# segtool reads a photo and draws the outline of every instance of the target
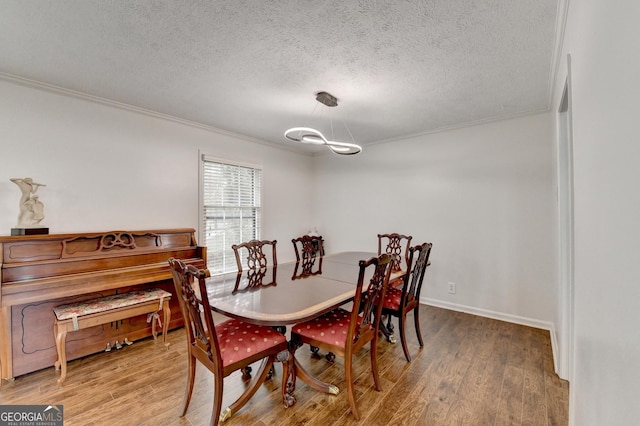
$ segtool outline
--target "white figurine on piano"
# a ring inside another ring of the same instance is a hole
[[[44,204],[39,200],[39,196],[35,194],[39,187],[47,185],[34,182],[32,178],[27,177],[25,178],[11,178],[10,180],[18,186],[22,193],[20,200],[20,212],[18,216],[17,228],[25,228],[38,227],[44,218]]]

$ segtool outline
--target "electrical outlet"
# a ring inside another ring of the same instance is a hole
[[[452,282],[448,282],[448,293],[452,294],[456,294],[456,284]]]

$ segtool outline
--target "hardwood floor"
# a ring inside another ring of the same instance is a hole
[[[358,422],[351,416],[346,393],[332,396],[319,393],[298,380],[296,392],[297,404],[289,409],[283,407],[280,395],[281,366],[277,363],[275,379],[267,382],[244,408],[224,424],[229,426],[300,425],[318,426],[359,424],[374,425],[568,425],[568,384],[554,374],[549,335],[546,331],[438,308],[421,305],[421,321],[425,347],[419,350],[411,316],[407,330],[413,361],[406,363],[400,344],[391,345],[381,338],[378,343],[383,392],[375,392],[370,374],[368,349],[362,350],[354,361],[359,408],[363,417]],[[198,368],[194,394],[186,417],[179,417],[186,377],[186,348],[184,333],[182,329],[168,333],[169,351],[150,340],[140,341],[131,346],[69,362],[67,379],[63,388],[56,386],[57,374],[53,367],[19,377],[13,382],[4,382],[0,394],[0,405],[33,404],[64,404],[65,426],[110,425],[207,425],[211,415],[212,376],[206,368]],[[345,389],[343,363],[341,357],[332,365],[322,359],[313,359],[306,345],[297,351],[297,358],[317,377]],[[224,405],[229,404],[245,385],[238,372],[225,379]]]

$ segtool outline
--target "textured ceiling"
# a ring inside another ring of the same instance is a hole
[[[0,74],[40,82],[281,145],[295,145],[282,136],[288,127],[311,125],[329,133],[327,114],[332,115],[336,139],[350,141],[341,129],[344,121],[358,143],[365,145],[468,124],[548,110],[554,59],[557,0],[394,0],[390,1],[340,0],[311,1],[245,0],[204,1],[4,0],[0,1]],[[315,102],[315,92],[326,91],[337,97],[340,106],[330,109]]]

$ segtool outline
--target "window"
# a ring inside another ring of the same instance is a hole
[[[248,240],[260,238],[261,174],[261,169],[255,167],[225,162],[209,158],[202,155],[202,231],[204,243],[207,247],[208,268],[213,275],[237,270],[235,256],[231,246]]]

